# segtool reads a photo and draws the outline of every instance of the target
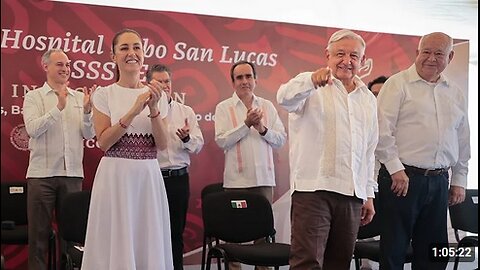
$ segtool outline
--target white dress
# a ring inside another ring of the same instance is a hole
[[[173,269],[173,265],[170,232],[168,205],[163,179],[156,156],[156,152],[151,127],[151,120],[147,116],[149,112],[148,106],[133,121],[122,138],[105,153],[98,166],[93,184],[82,266],[82,270],[163,270]],[[110,117],[112,126],[118,123],[119,119],[127,113],[135,102],[138,95],[145,92],[149,88],[139,89],[122,88],[116,84],[98,88],[92,98],[95,108]],[[164,94],[160,103],[160,117],[164,118],[167,114],[168,105]]]

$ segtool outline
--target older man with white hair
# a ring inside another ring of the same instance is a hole
[[[277,102],[289,112],[290,166],[290,173],[292,188],[292,213],[290,269],[349,269],[359,225],[370,223],[375,213],[373,199],[377,184],[374,178],[374,152],[378,139],[378,129],[375,97],[357,75],[365,59],[365,43],[362,37],[349,30],[339,30],[331,36],[325,51],[327,66],[312,72],[302,73],[281,86],[277,94]]]
[[[382,165],[378,178],[382,211],[383,230],[381,234],[381,248],[380,269],[403,269],[406,252],[411,240],[413,249],[412,269],[445,269],[448,261],[429,256],[429,251],[448,246],[447,229],[447,206],[460,203],[464,200],[470,154],[470,141],[466,94],[442,73],[454,57],[453,39],[444,33],[434,32],[421,37],[416,54],[415,63],[408,68],[390,77],[383,86],[378,98],[378,110],[380,135],[376,154]],[[449,170],[451,178],[449,184]]]

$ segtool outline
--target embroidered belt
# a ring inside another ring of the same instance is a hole
[[[157,159],[157,151],[154,140],[153,135],[149,134],[124,134],[111,148],[106,151],[104,156],[109,157],[114,157],[130,159]]]

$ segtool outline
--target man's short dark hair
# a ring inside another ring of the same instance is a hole
[[[240,61],[233,64],[230,70],[230,74],[232,82],[234,82],[235,78],[234,77],[234,73],[233,75],[234,70],[238,65],[247,64],[251,66],[253,72],[253,76],[255,80],[256,78],[256,72],[255,65],[253,63],[246,61]]]
[[[172,77],[172,73],[170,69],[165,65],[161,64],[155,64],[151,66],[150,67],[146,74],[146,81],[147,83],[151,81],[152,80],[152,76],[154,72],[166,72],[169,74],[170,80]]]
[[[376,84],[380,84],[380,83],[382,84],[386,82],[388,78],[389,77],[384,76],[380,76],[376,78],[372,81],[368,83],[368,89],[372,90],[371,89],[371,87]]]

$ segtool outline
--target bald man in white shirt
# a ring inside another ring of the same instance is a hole
[[[277,102],[289,112],[290,166],[290,175],[292,188],[291,241],[290,269],[349,269],[359,225],[369,224],[374,215],[373,198],[377,185],[374,176],[374,152],[378,139],[378,131],[375,97],[360,79],[357,74],[365,59],[365,43],[362,37],[349,30],[339,30],[331,36],[325,51],[327,66],[312,72],[302,73],[281,86],[277,94]]]

